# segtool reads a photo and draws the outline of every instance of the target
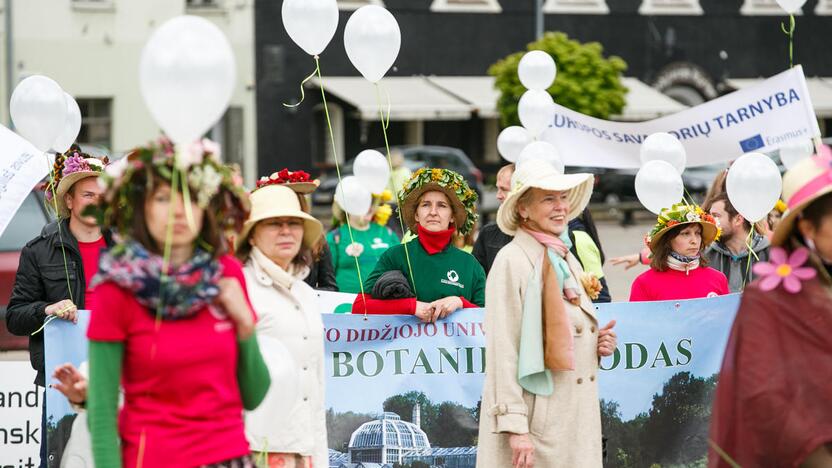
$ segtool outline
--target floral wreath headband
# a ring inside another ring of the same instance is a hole
[[[645,237],[644,242],[647,247],[652,249],[652,243],[672,228],[683,224],[706,223],[713,225],[716,230],[714,238],[710,241],[715,241],[720,238],[722,231],[717,220],[712,216],[704,211],[700,206],[694,204],[682,203],[677,203],[666,209],[662,210],[657,219],[657,222],[651,230]],[[704,241],[704,231],[703,233],[703,243]]]
[[[138,197],[146,195],[147,187],[138,187],[134,180],[135,175],[144,172],[148,185],[155,175],[172,184],[174,176],[182,178],[176,181],[186,202],[191,199],[203,210],[217,205],[215,214],[223,229],[240,231],[249,209],[248,197],[239,178],[230,167],[219,162],[220,146],[206,139],[192,143],[177,151],[171,141],[163,137],[147,146],[134,149],[130,154],[106,167],[98,181],[105,190],[102,203],[90,209],[102,227],[112,227],[124,235],[130,232],[130,227],[133,221],[134,207]],[[218,195],[221,201],[216,205],[212,203]],[[187,180],[187,186],[181,183]]]
[[[458,223],[456,227],[460,234],[466,234],[471,231],[478,217],[476,210],[476,203],[478,199],[477,193],[469,187],[463,176],[454,171],[443,169],[431,169],[421,168],[415,172],[399,193],[399,197],[403,204],[415,204],[416,200],[408,201],[408,195],[428,184],[433,184],[437,185],[447,192],[451,192],[460,203],[465,212],[465,219],[463,223]]]
[[[88,173],[92,172],[101,174],[104,170],[104,167],[109,163],[109,159],[106,155],[100,160],[82,152],[78,146],[73,144],[68,151],[62,154],[56,154],[55,161],[53,165],[53,176],[46,184],[42,186],[46,200],[51,202],[55,193],[62,179],[70,175],[83,172]]]

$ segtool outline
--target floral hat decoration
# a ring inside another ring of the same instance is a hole
[[[73,144],[67,152],[56,155],[53,167],[53,177],[44,187],[46,200],[50,202],[46,205],[57,207],[58,217],[65,218],[69,217],[69,212],[64,200],[64,196],[76,182],[89,177],[99,177],[110,160],[105,156],[102,161],[82,152],[78,146]]]
[[[146,146],[135,149],[125,157],[109,165],[104,171],[99,181],[105,190],[102,203],[92,210],[97,217],[101,226],[114,227],[121,235],[127,235],[133,222],[134,205],[140,202],[155,177],[160,177],[173,185],[174,177],[179,178],[176,182],[186,203],[190,200],[195,202],[200,208],[213,211],[223,230],[240,231],[248,213],[250,205],[246,192],[232,168],[219,162],[220,146],[206,139],[187,145],[177,152],[172,142],[164,137]]]
[[[706,212],[698,205],[683,202],[675,204],[669,208],[663,209],[657,219],[657,223],[645,237],[644,241],[646,246],[652,251],[662,237],[673,228],[684,225],[699,223],[702,227],[702,245],[706,246],[719,239],[721,233],[721,229],[715,218]]]
[[[454,224],[460,234],[467,234],[473,227],[478,217],[476,210],[476,205],[478,198],[477,193],[471,189],[463,177],[458,173],[447,169],[427,168],[422,168],[415,172],[401,190],[399,198],[402,202],[400,209],[404,220],[410,230],[416,232],[415,214],[418,200],[422,194],[431,191],[439,191],[445,193],[452,205]]]
[[[290,171],[286,168],[273,173],[269,176],[262,176],[256,183],[255,190],[270,185],[285,185],[297,193],[306,194],[314,192],[318,187],[320,183],[318,179],[312,180],[310,174],[302,170],[294,171]]]

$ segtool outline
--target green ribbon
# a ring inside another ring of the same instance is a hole
[[[787,30],[785,24],[781,23],[781,28],[782,32],[788,36],[789,40],[789,68],[793,68],[793,44],[794,32],[796,27],[794,15],[790,13],[789,18],[789,26]]]

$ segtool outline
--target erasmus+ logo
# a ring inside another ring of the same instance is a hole
[[[758,134],[746,139],[739,142],[741,147],[742,151],[746,153],[754,151],[759,149],[765,146],[762,136]]]

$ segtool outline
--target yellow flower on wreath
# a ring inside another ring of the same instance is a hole
[[[442,177],[442,171],[439,169],[431,169],[431,179],[434,181],[439,181]]]

